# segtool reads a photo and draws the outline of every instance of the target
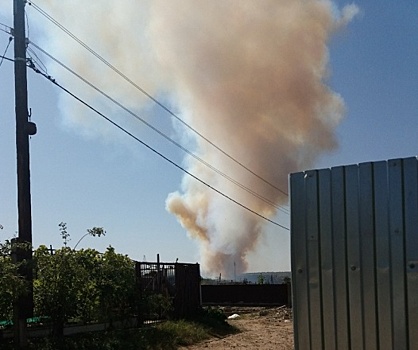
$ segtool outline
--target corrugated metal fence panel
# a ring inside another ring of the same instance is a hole
[[[382,349],[418,349],[418,334],[415,330],[418,323],[418,166],[417,157],[400,159],[295,173],[290,175],[291,211],[291,242],[295,347],[300,350],[339,349],[365,350]]]
[[[306,205],[310,210],[306,211],[306,220],[310,225],[307,231],[307,247],[308,257],[307,262],[309,293],[309,313],[310,332],[316,334],[321,331],[322,324],[321,301],[321,274],[319,254],[320,247],[319,242],[319,216],[317,195],[318,193],[318,179],[317,172],[312,171],[307,173],[307,176],[305,180],[306,190],[306,197],[305,201]],[[322,348],[322,337],[311,337],[310,341],[313,348]]]
[[[294,326],[298,331],[294,333],[295,340],[295,344],[298,344],[300,349],[310,349],[309,310],[309,291],[307,279],[307,259],[306,228],[305,205],[299,207],[298,215],[291,215],[291,226],[298,234],[297,238],[292,236],[291,253],[293,300],[292,304],[293,308]],[[305,182],[303,173],[291,174],[291,180],[291,199],[297,203],[305,203]]]
[[[387,182],[387,162],[378,162],[373,165],[374,171],[373,177],[374,185],[374,212],[376,251],[376,260],[375,264],[376,268],[377,309],[379,317],[378,324],[378,339],[381,350],[388,350],[392,349],[392,332],[391,306],[390,253],[389,218]]]
[[[417,330],[418,320],[418,271],[418,236],[417,232],[418,224],[418,169],[416,159],[406,159],[404,162],[404,181],[405,203],[405,237],[407,273],[407,300],[409,320],[408,324],[409,340],[411,350],[413,343],[418,349],[418,334]]]
[[[323,338],[324,348],[336,348],[335,305],[335,298],[333,268],[334,263],[333,248],[332,225],[332,219],[331,215],[332,211],[331,182],[330,171],[322,170],[318,172],[319,214],[321,218],[319,224],[319,240],[321,261],[322,301],[322,310],[323,324],[327,324],[330,326],[323,329]]]
[[[390,253],[390,265],[391,275],[392,297],[392,313],[393,343],[400,349],[407,349],[405,317],[406,316],[405,299],[405,276],[404,272],[405,263],[403,222],[402,191],[402,168],[400,160],[390,160],[388,164],[389,200],[389,205]]]
[[[333,272],[335,293],[334,297],[335,303],[335,313],[336,337],[337,349],[349,349],[349,331],[348,324],[349,312],[348,307],[347,278],[348,270],[347,266],[346,243],[345,239],[346,235],[345,231],[346,229],[346,218],[345,210],[340,209],[345,207],[344,168],[341,167],[333,169],[331,173],[332,185],[331,183],[332,211],[332,228],[334,265]],[[296,251],[300,248],[294,247]],[[341,271],[337,275],[336,271]],[[327,349],[333,349],[331,347]]]
[[[358,188],[357,166],[347,166],[345,169],[345,188],[346,236],[347,262],[349,268],[348,275],[348,290],[350,337],[351,349],[363,350],[363,338],[362,301],[361,270],[360,245],[359,218],[358,196],[359,186]]]

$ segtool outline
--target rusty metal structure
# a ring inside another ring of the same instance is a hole
[[[169,263],[161,263],[158,258],[157,262],[136,262],[136,272],[140,290],[144,293],[152,293],[162,295],[172,300],[175,318],[187,318],[196,315],[201,305],[200,279],[201,280],[199,264]]]
[[[290,175],[291,211],[291,243],[295,349],[303,350],[314,349],[346,349],[361,350],[418,349],[418,333],[415,328],[418,323],[418,162],[416,157],[397,159],[295,173]]]

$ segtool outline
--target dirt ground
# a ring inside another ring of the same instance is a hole
[[[238,328],[242,332],[221,338],[213,338],[192,346],[179,348],[192,350],[205,349],[262,349],[287,350],[294,349],[293,336],[293,326],[291,310],[282,307],[280,308],[237,308],[225,310],[225,314],[229,315],[236,314],[240,316],[236,318],[228,320],[228,322]]]

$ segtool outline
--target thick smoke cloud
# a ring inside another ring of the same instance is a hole
[[[339,11],[330,0],[274,0],[252,1],[225,0],[117,1],[37,1],[81,38],[90,37],[88,43],[133,80],[144,86],[150,93],[164,95],[181,114],[184,120],[227,153],[275,186],[286,191],[288,173],[311,167],[318,155],[338,146],[333,132],[343,116],[344,105],[341,97],[325,84],[329,73],[328,42],[334,31],[346,25],[358,11],[356,6],[350,5]],[[184,176],[180,191],[169,194],[166,203],[167,210],[175,215],[191,237],[199,242],[202,267],[205,272],[214,275],[232,276],[234,265],[237,273],[247,270],[246,254],[254,250],[266,224],[264,220],[229,201],[190,177]],[[193,145],[195,153],[216,168],[277,205],[286,203],[288,199],[284,194],[254,176],[188,129],[176,127],[182,139]],[[61,44],[58,35],[56,40],[48,41],[51,50],[63,54],[87,77],[101,84],[104,89],[110,89],[126,104],[136,109],[147,108],[147,101],[103,68],[98,68],[95,59],[75,54],[81,49],[77,45]],[[229,196],[267,217],[273,218],[277,211],[274,207],[244,191],[191,157],[183,160],[189,171]],[[85,121],[67,117],[72,123],[85,126]],[[77,8],[83,10],[74,17]]]

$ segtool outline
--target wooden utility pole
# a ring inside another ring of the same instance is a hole
[[[14,307],[15,344],[21,347],[27,346],[27,334],[26,319],[33,316],[33,293],[32,248],[32,229],[31,206],[29,155],[29,135],[36,134],[36,126],[29,121],[27,89],[27,81],[26,52],[27,42],[25,32],[25,13],[24,11],[26,0],[14,0],[14,53],[15,93],[16,133],[17,178],[18,220],[18,240],[19,244],[23,244],[27,248],[18,247],[15,251],[15,259],[17,263],[21,263],[20,273],[26,278],[29,286],[29,292],[20,298]]]

